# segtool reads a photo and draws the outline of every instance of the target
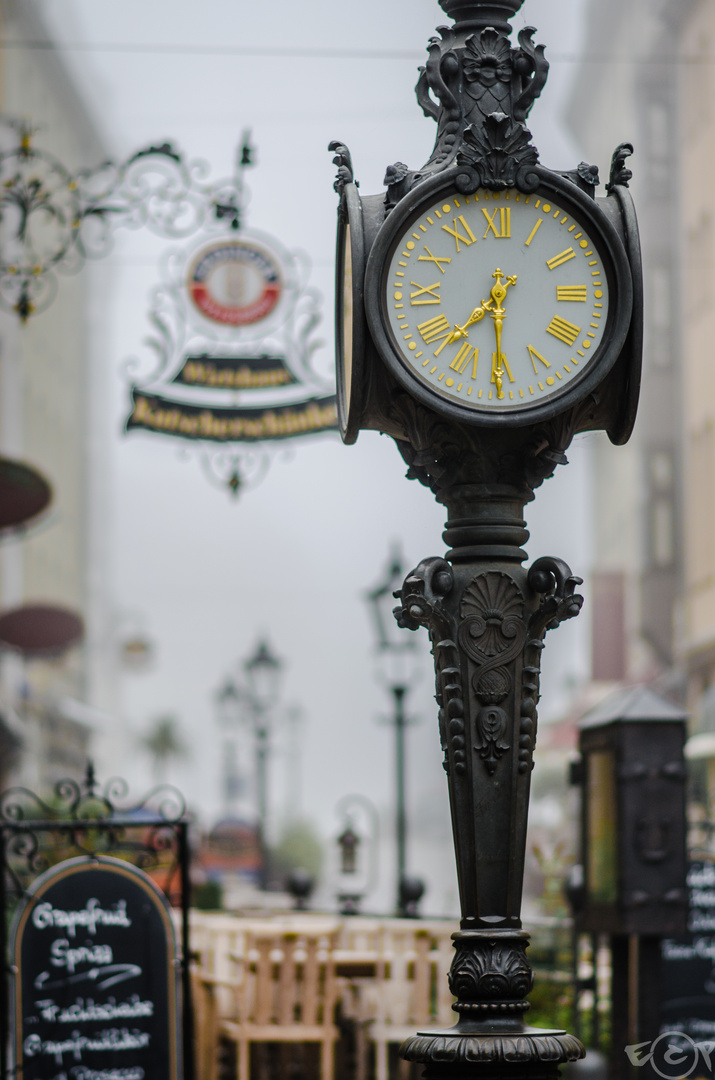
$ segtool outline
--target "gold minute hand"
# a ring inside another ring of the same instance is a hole
[[[503,386],[503,378],[506,361],[501,349],[503,324],[506,313],[504,304],[509,286],[514,286],[517,282],[517,276],[509,276],[505,284],[501,282],[505,276],[501,270],[497,269],[492,276],[497,280],[491,291],[491,298],[495,306],[489,310],[494,323],[496,343],[496,349],[493,373],[493,380],[496,385],[497,397],[500,401],[505,397]]]

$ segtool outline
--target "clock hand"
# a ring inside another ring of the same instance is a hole
[[[483,319],[490,305],[486,302],[482,300],[482,306],[473,310],[469,318],[463,325],[455,324],[454,329],[445,342],[447,346],[463,338],[468,338],[468,331],[470,327]]]
[[[493,375],[496,386],[498,399],[502,400],[505,395],[503,389],[503,377],[506,360],[501,351],[503,324],[506,313],[504,306],[508,288],[517,284],[517,276],[509,276],[505,284],[501,282],[505,275],[501,270],[497,269],[492,276],[496,279],[496,283],[491,290],[491,299],[495,306],[489,308],[491,316],[494,322],[496,345],[495,363]]]

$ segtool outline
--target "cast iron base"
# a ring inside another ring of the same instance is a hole
[[[585,1049],[578,1039],[562,1030],[550,1030],[533,1028],[504,1019],[478,1024],[461,1023],[450,1029],[419,1032],[400,1046],[400,1055],[404,1060],[424,1064],[423,1080],[528,1080],[556,1080],[560,1066],[585,1057]]]

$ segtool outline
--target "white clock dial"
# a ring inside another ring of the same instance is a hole
[[[389,255],[382,283],[382,304],[393,345],[403,365],[432,392],[469,409],[507,414],[557,397],[581,378],[594,360],[604,339],[609,308],[608,280],[598,244],[571,212],[538,195],[480,190],[472,195],[449,192],[424,205],[400,234]]]

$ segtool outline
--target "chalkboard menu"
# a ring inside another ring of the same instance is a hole
[[[14,1061],[22,1080],[178,1080],[176,965],[175,937],[166,901],[146,874],[120,859],[77,859],[65,861],[38,878],[15,918],[12,936],[14,975]]]
[[[688,926],[688,933],[664,939],[662,945],[661,1031],[681,1031],[697,1042],[715,1039],[715,865],[708,862],[694,862],[689,865],[687,876],[690,906]]]

